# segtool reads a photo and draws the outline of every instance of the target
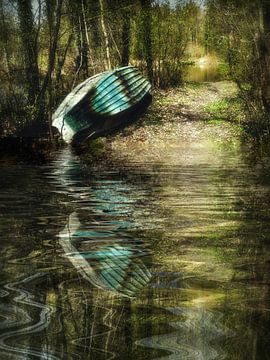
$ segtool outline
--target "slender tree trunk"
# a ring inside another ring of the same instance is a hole
[[[76,38],[74,39],[76,40],[77,54],[75,60],[75,66],[76,72],[73,84],[73,88],[74,87],[79,73],[80,73],[82,66],[83,62],[82,45],[82,38],[81,23],[81,19],[79,14],[75,13],[74,16],[73,21],[73,25]]]
[[[85,14],[85,0],[80,0],[80,4],[79,4],[72,0],[70,0],[69,5],[70,5],[70,9],[72,13],[71,20],[72,18],[72,25],[74,29],[75,34],[75,38],[77,49],[77,55],[75,60],[76,66],[76,72],[73,83],[73,86],[75,86],[77,79],[78,75],[82,72],[85,79],[89,76],[88,69],[89,42]]]
[[[130,38],[130,16],[129,12],[125,12],[124,15],[123,19],[122,32],[122,45],[121,64],[123,66],[127,66],[129,63],[129,58],[130,52],[129,54]]]
[[[88,50],[87,55],[87,75],[88,73],[88,58],[91,62],[91,65],[94,70],[95,66],[93,58],[91,54],[91,49],[90,45],[89,32],[86,17],[86,12],[84,0],[82,0],[82,14],[84,29],[85,35],[85,39],[86,43],[85,46],[86,46]]]
[[[39,76],[38,59],[38,55],[36,39],[36,33],[34,23],[31,0],[17,0],[18,8],[18,14],[20,26],[22,43],[24,52],[25,64],[25,73],[27,81],[28,89],[28,97],[30,105],[35,105],[37,99],[39,94]]]
[[[52,139],[52,130],[51,126],[52,120],[52,75],[54,70],[58,40],[59,40],[59,32],[61,20],[61,12],[63,0],[56,0],[56,2],[48,0],[46,0],[47,17],[48,21],[49,31],[49,44],[48,63],[46,75],[43,82],[39,96],[39,106],[38,119],[42,119],[42,113],[44,112],[45,96],[48,90],[48,123],[50,134]]]
[[[204,54],[207,55],[209,54],[209,14],[206,14],[204,22]]]
[[[7,24],[6,22],[4,9],[3,0],[0,0],[0,20],[1,28],[0,26],[3,42],[4,58],[6,63],[8,74],[9,76],[11,71],[10,57],[10,53],[8,44],[9,40],[9,34]]]
[[[86,24],[85,13],[84,0],[81,0],[81,8],[79,13],[80,21],[81,40],[81,44],[82,64],[82,68],[84,77],[86,78],[89,76],[88,67],[88,54],[89,50],[87,38],[88,36]]]
[[[261,28],[260,46],[261,58],[262,68],[263,70],[261,75],[262,77],[262,100],[266,111],[270,114],[270,2],[267,0],[262,0],[261,8],[260,10],[261,20],[260,18]]]
[[[103,34],[105,43],[106,59],[106,69],[109,70],[111,69],[111,59],[110,54],[109,39],[107,29],[105,24],[104,13],[104,5],[103,0],[99,0],[100,8],[100,15],[101,27]]]
[[[66,57],[73,38],[73,34],[72,32],[69,36],[63,55],[60,57],[58,57],[58,60],[56,68],[55,82],[57,91],[57,93],[60,88],[60,84],[62,76],[62,70],[65,63]]]
[[[142,13],[142,22],[143,42],[144,54],[147,66],[147,69],[148,77],[151,83],[153,80],[153,64],[152,45],[152,41],[151,30],[152,26],[151,5],[151,0],[140,0]]]

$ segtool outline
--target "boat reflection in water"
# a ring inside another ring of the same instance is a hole
[[[98,288],[111,291],[124,296],[133,297],[143,289],[151,279],[151,274],[140,257],[147,255],[144,250],[138,247],[115,244],[101,247],[100,249],[96,249],[88,250],[95,245],[90,243],[93,238],[93,232],[82,229],[82,225],[75,211],[69,217],[67,225],[59,234],[59,242],[63,249],[66,256],[78,271],[82,277]]]
[[[77,209],[69,215],[66,226],[59,233],[59,243],[63,248],[65,255],[82,277],[98,288],[128,297],[134,297],[147,285],[151,278],[151,274],[144,262],[149,256],[149,252],[142,242],[128,236],[123,230],[132,228],[133,223],[125,219],[128,214],[133,211],[134,202],[129,198],[129,191],[125,187],[124,183],[119,188],[119,181],[115,183],[110,179],[111,186],[106,185],[105,189],[92,183],[92,188],[87,182],[91,177],[86,171],[69,149],[65,149],[58,159],[53,179],[63,188],[64,187]]]
[[[62,148],[56,155],[54,161],[41,166],[2,166],[3,184],[0,190],[1,206],[4,210],[0,228],[2,257],[0,297],[0,359],[42,359],[46,360],[101,359],[126,358],[127,348],[132,352],[133,334],[129,329],[133,312],[133,304],[146,295],[149,290],[151,254],[145,242],[140,240],[137,229],[141,227],[138,220],[132,220],[137,208],[137,202],[143,195],[138,184],[131,184],[114,170],[98,172],[90,168],[86,168],[76,156],[67,148]]]

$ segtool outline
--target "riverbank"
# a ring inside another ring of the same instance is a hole
[[[172,161],[172,155],[177,157],[179,153],[175,148],[183,147],[225,146],[229,147],[238,146],[245,133],[243,127],[244,117],[239,100],[236,85],[228,80],[219,82],[197,83],[187,83],[181,87],[164,90],[155,90],[153,96],[153,102],[145,115],[136,123],[126,128],[116,135],[91,141],[87,145],[83,145],[83,150],[79,149],[79,154],[83,161],[93,164],[101,164],[137,162],[165,162]],[[6,159],[7,154],[27,161],[42,162],[53,157],[54,151],[60,144],[47,141],[31,139],[22,141],[22,139],[7,139],[1,142],[0,151]]]
[[[185,84],[184,86],[167,90],[154,91],[153,102],[146,115],[141,118],[137,123],[125,129],[117,135],[103,139],[99,139],[90,143],[88,152],[82,156],[87,160],[92,160],[95,156],[111,161],[123,161],[127,162],[142,161],[148,162],[157,161],[166,162],[171,154],[173,148],[184,145],[201,147],[206,142],[215,145],[235,146],[243,135],[243,128],[241,124],[243,120],[243,113],[237,95],[237,89],[234,83],[227,81],[196,84]]]

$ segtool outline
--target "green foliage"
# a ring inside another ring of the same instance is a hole
[[[270,72],[269,65],[270,55],[269,38],[270,20],[268,14],[270,10],[269,2],[255,1],[239,1],[233,0],[229,1],[213,0],[208,0],[206,4],[205,37],[206,42],[205,44],[207,51],[215,51],[225,62],[225,68],[218,69],[228,78],[229,77],[237,83],[242,101],[248,114],[249,124],[256,127],[261,127],[261,124],[267,122],[267,118],[270,110]]]
[[[28,123],[41,119],[47,123],[58,104],[73,87],[87,77],[106,70],[105,34],[101,24],[101,16],[103,16],[107,33],[110,61],[113,68],[121,65],[124,44],[128,44],[125,53],[131,64],[138,66],[142,71],[153,70],[153,81],[156,86],[163,87],[181,84],[183,69],[186,63],[190,63],[187,52],[188,45],[192,43],[194,48],[200,46],[203,17],[202,11],[195,1],[178,1],[174,8],[168,1],[158,2],[131,0],[126,1],[122,0],[113,1],[103,0],[104,10],[101,15],[100,1],[85,0],[75,3],[69,0],[53,1],[45,1],[34,7],[31,1],[17,0],[18,12],[14,11],[7,0],[1,0],[0,5],[0,29],[2,35],[0,39],[0,71],[2,83],[0,115],[2,119],[1,135],[14,132]]]
[[[168,1],[163,6],[157,5],[153,10],[153,50],[155,62],[155,72],[156,76],[155,81],[159,87],[166,87],[170,85],[176,85],[182,82],[183,66],[183,62],[186,58],[186,54],[187,46],[193,35],[194,29],[192,25],[192,21],[195,9],[199,10],[192,2],[181,6],[180,1],[175,9],[170,8]]]
[[[217,73],[221,79],[230,79],[230,69],[228,63],[219,63],[217,67]]]
[[[2,134],[12,133],[23,125],[40,117],[47,122],[53,112],[59,103],[72,88],[87,77],[107,69],[108,52],[112,67],[122,66],[123,56],[132,65],[137,66],[150,77],[156,87],[165,88],[182,85],[187,66],[194,64],[201,70],[200,66],[209,66],[198,61],[205,59],[215,62],[216,79],[232,79],[237,83],[241,100],[241,106],[245,105],[248,117],[256,125],[269,124],[270,102],[270,45],[269,47],[270,22],[267,16],[267,2],[258,1],[214,0],[207,0],[204,7],[200,7],[196,1],[178,0],[173,7],[169,0],[159,1],[119,0],[113,1],[103,0],[104,9],[101,13],[100,1],[82,0],[77,4],[70,0],[40,2],[40,7],[33,9],[31,1],[17,0],[18,12],[14,12],[8,0],[1,0],[0,5],[0,71],[2,86],[0,101],[1,130]],[[216,119],[229,117],[239,105],[222,103],[204,109]],[[57,18],[57,4],[62,5]],[[103,18],[107,34],[101,24]],[[55,31],[59,20],[59,31]],[[211,68],[206,68],[208,75]]]

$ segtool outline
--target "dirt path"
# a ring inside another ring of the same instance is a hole
[[[184,143],[195,146],[203,142],[210,140],[216,142],[230,142],[241,134],[241,128],[237,124],[236,112],[237,102],[236,100],[237,90],[235,86],[232,82],[221,81],[223,82],[196,84],[188,84],[182,87],[161,91],[154,92],[153,97],[153,103],[145,116],[137,123],[127,128],[119,134],[105,141],[105,151],[112,157],[127,161],[135,161],[139,158],[148,161],[164,160],[166,157],[166,152],[169,148],[176,147]]]

